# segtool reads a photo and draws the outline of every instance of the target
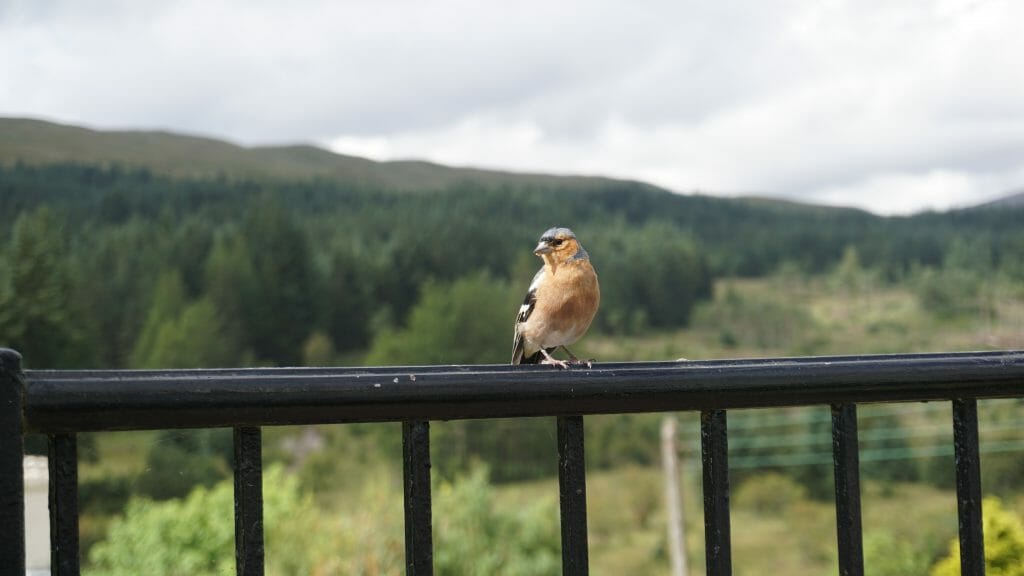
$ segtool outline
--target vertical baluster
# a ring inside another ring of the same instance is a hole
[[[728,451],[726,410],[708,410],[701,413],[701,436],[705,526],[706,572],[708,576],[731,576],[731,538],[729,508]]]
[[[404,507],[405,511],[405,559],[407,576],[431,576],[433,572],[431,491],[431,474],[429,422],[422,420],[403,422]]]
[[[864,572],[860,487],[859,482],[859,460],[856,404],[840,404],[831,406],[832,420],[832,437],[838,546],[839,575],[844,576],[863,576]]]
[[[239,427],[234,429],[234,492],[236,573],[240,576],[262,576],[264,572],[264,548],[262,474],[262,453],[261,430],[257,427]]]
[[[958,399],[953,401],[953,414],[959,534],[961,555],[961,575],[966,576],[983,576],[985,571],[982,517],[981,487],[977,403],[975,399]]]
[[[13,350],[0,348],[0,524],[3,528],[3,535],[0,539],[0,558],[4,559],[0,564],[0,576],[24,576],[26,570],[25,561],[24,474],[24,455],[22,419],[22,402],[24,391],[21,372],[21,356]]]
[[[559,459],[559,478],[561,531],[563,575],[587,575],[589,570],[588,555],[584,431],[583,416],[563,416],[556,419]]]
[[[71,434],[49,435],[48,446],[51,570],[54,576],[76,576],[80,573],[79,556],[78,464],[76,435]]]

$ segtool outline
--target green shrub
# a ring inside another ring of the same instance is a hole
[[[926,573],[931,562],[929,554],[925,551],[916,549],[909,541],[899,538],[887,531],[873,531],[866,534],[864,540],[864,558],[866,572],[875,576],[903,576]]]
[[[926,269],[919,273],[916,282],[917,295],[922,307],[939,318],[950,319],[977,314],[982,310],[980,298],[982,279],[975,273],[960,269],[948,269],[942,270]]]
[[[554,498],[545,498],[518,510],[506,512],[495,507],[485,468],[477,467],[471,474],[453,483],[443,482],[436,487],[434,509],[435,567],[438,574],[456,574],[466,576],[532,576],[557,575],[561,573],[558,514]]]
[[[325,511],[299,488],[298,479],[276,466],[265,470],[263,489],[267,573],[277,575],[368,575],[401,573],[404,561],[401,484],[383,470],[376,482],[366,483],[359,495],[342,510]],[[434,485],[434,514],[435,566],[439,574],[518,576],[559,575],[560,571],[558,512],[554,496],[511,510],[496,506],[485,468],[477,468],[471,475]],[[86,576],[164,575],[169,576],[210,576],[234,573],[233,483],[228,479],[211,488],[197,487],[187,498],[160,502],[137,498],[130,501],[123,517],[113,521],[105,539],[91,548]]]
[[[747,478],[734,493],[733,500],[738,509],[748,509],[762,515],[773,515],[781,513],[798,502],[807,499],[807,489],[791,478],[778,473],[770,472]]]
[[[987,576],[1024,576],[1024,526],[1019,518],[1012,511],[1005,509],[998,498],[989,497],[982,500],[985,561],[985,568]],[[958,539],[954,539],[950,544],[950,554],[941,560],[932,568],[931,576],[955,576],[960,574],[960,551]]]

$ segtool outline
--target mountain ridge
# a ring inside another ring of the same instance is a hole
[[[626,183],[660,191],[690,195],[694,194],[670,190],[645,182],[594,175],[563,175],[444,165],[430,161],[411,159],[380,161],[337,153],[309,142],[262,146],[245,146],[215,137],[180,133],[162,129],[148,130],[104,130],[34,118],[0,117],[0,166],[10,166],[19,162],[31,165],[75,163],[145,169],[164,176],[191,178],[267,179],[289,181],[325,179],[352,185],[412,192],[437,190],[468,183],[489,186],[527,186],[572,189],[597,188]],[[810,203],[772,196],[744,195],[725,198],[736,202],[775,210],[831,212],[837,210],[867,211],[858,208]],[[1015,190],[993,200],[948,210],[952,212],[979,208],[1024,207],[1024,190]]]
[[[322,178],[354,184],[410,191],[421,191],[448,187],[469,181],[489,185],[511,184],[568,187],[594,186],[617,182],[638,182],[595,176],[560,175],[447,166],[423,160],[377,161],[336,153],[309,143],[248,147],[212,137],[182,134],[163,130],[101,130],[37,119],[0,117],[0,166],[22,162],[33,166],[68,162],[121,166],[151,170],[157,174],[175,177],[197,177],[266,178],[286,180],[302,180]]]
[[[1024,207],[1024,189],[1009,192],[997,198],[974,206],[973,208],[982,209],[1015,208]]]

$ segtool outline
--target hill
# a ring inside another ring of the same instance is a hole
[[[408,192],[441,190],[463,185],[494,187],[540,187],[552,189],[596,189],[627,185],[654,191],[668,192],[656,186],[635,181],[593,176],[543,174],[448,166],[419,160],[381,161],[340,154],[309,144],[247,147],[214,138],[161,131],[107,131],[28,118],[0,118],[0,167],[75,164],[145,170],[160,176],[195,179],[272,180],[287,182],[325,180],[356,187]],[[820,205],[762,196],[742,196],[726,201],[770,213],[826,217],[837,212],[868,214],[860,209]],[[976,208],[1019,208],[1024,206],[1024,191],[1017,191],[995,200],[950,211],[972,210]]]
[[[976,206],[976,208],[995,208],[999,209],[1006,208],[1020,208],[1024,207],[1024,190],[1018,190],[1020,191],[1010,193],[994,200]]]
[[[10,166],[19,162],[29,165],[42,165],[72,163],[145,169],[159,175],[194,178],[225,177],[238,180],[267,178],[286,181],[324,179],[362,186],[408,191],[435,190],[468,182],[480,185],[526,185],[568,188],[602,186],[615,181],[605,178],[521,173],[450,167],[422,161],[401,161],[381,162],[338,154],[310,145],[247,147],[216,139],[157,131],[102,131],[32,119],[0,118],[0,166]]]

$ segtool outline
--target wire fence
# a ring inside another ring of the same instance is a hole
[[[833,460],[830,410],[826,406],[779,410],[772,414],[751,414],[747,411],[736,411],[729,423],[730,468],[738,469],[774,468],[831,464]],[[858,413],[861,429],[859,433],[861,462],[908,460],[953,456],[952,432],[948,425],[949,407],[934,403],[915,405],[866,406]],[[986,410],[986,402],[978,408],[986,417],[986,423],[979,426],[981,454],[996,454],[1024,452],[1024,416],[1024,404],[1014,400],[995,400],[999,407]],[[699,423],[684,422],[680,429],[681,437],[692,440],[685,443],[686,451],[695,456],[699,453]],[[872,427],[872,421],[891,420],[878,427]],[[900,441],[911,441],[902,447],[890,445]],[[815,432],[807,429],[816,426],[821,428]]]

